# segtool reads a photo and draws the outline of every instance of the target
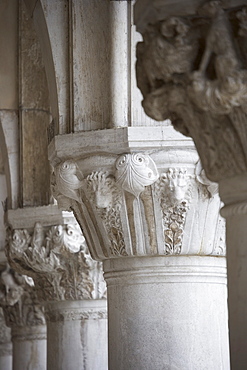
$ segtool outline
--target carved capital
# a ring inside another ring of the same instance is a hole
[[[6,324],[10,327],[23,327],[45,325],[44,310],[38,300],[37,295],[32,278],[20,275],[14,271],[7,265],[2,269],[0,279],[0,305],[1,305],[5,316]]]
[[[42,301],[74,300],[104,298],[106,293],[106,287],[103,279],[103,275],[101,263],[93,260],[90,255],[84,238],[77,223],[72,224],[53,226],[45,229],[40,223],[36,223],[32,232],[25,230],[8,230],[7,255],[12,266],[18,271],[26,274],[30,276],[34,279],[39,298]]]
[[[115,176],[117,185],[124,190],[132,194],[137,197],[144,191],[145,187],[153,184],[157,180],[159,176],[157,168],[154,162],[150,156],[140,153],[134,154],[125,154],[119,157],[116,162],[116,171]]]
[[[54,196],[69,208],[73,210],[86,236],[88,245],[94,257],[101,260],[120,257],[154,255],[192,254],[225,255],[224,236],[219,236],[216,230],[216,225],[224,227],[224,222],[219,218],[218,213],[220,202],[217,192],[217,186],[208,180],[200,164],[190,163],[184,164],[181,168],[177,165],[172,167],[167,166],[165,151],[160,150],[152,154],[147,152],[125,153],[118,156],[112,155],[95,155],[91,163],[96,164],[97,170],[90,171],[87,158],[80,159],[73,164],[72,160],[59,163],[54,169],[53,182]],[[206,236],[209,229],[211,237]],[[221,227],[220,234],[225,232]],[[175,159],[174,154],[170,156]]]
[[[161,4],[142,5],[155,8],[147,21],[141,20],[141,7],[142,1],[138,1],[136,12],[136,22],[143,36],[143,41],[137,45],[137,81],[144,98],[143,105],[145,112],[151,117],[160,121],[170,119],[177,130],[184,134],[193,138],[201,158],[205,170],[209,179],[218,182],[223,179],[236,176],[247,172],[247,148],[246,144],[247,130],[247,51],[246,47],[247,39],[247,8],[240,0],[234,9],[230,2],[225,1],[223,6],[220,1],[208,1],[203,6],[199,6],[200,2],[195,2],[186,9],[185,3],[176,7],[170,2],[169,10],[165,1]]]

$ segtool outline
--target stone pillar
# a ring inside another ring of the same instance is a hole
[[[0,308],[0,369],[7,370],[12,370],[12,349],[11,336],[10,329],[6,326],[5,321],[4,314],[2,308]]]
[[[107,322],[106,299],[92,299],[90,300],[80,300],[74,301],[70,300],[61,302],[52,302],[46,305],[46,314],[48,326],[48,341],[47,345],[48,355],[48,369],[83,369],[102,370],[107,369],[107,332],[106,328]]]
[[[46,370],[46,327],[43,309],[38,302],[32,279],[22,276],[10,269],[7,264],[1,272],[1,299],[0,303],[4,312],[6,323],[11,329],[11,333],[13,348],[13,370],[27,370],[31,368],[37,370]]]
[[[146,113],[151,117],[157,120],[171,119],[172,123],[177,130],[193,138],[208,178],[219,183],[219,190],[222,201],[226,204],[221,213],[227,218],[227,238],[229,310],[231,357],[232,369],[245,369],[247,361],[247,314],[246,244],[247,190],[246,182],[247,174],[247,113],[246,109],[247,95],[247,9],[245,1],[209,1],[205,2],[195,1],[179,1],[173,4],[169,1],[150,1],[148,5],[142,0],[138,0],[135,9],[135,21],[137,28],[143,35],[143,42],[137,45],[137,83],[142,92],[144,99],[142,104]]]
[[[220,201],[217,192],[217,186],[206,178],[191,140],[184,138],[169,127],[130,127],[83,133],[71,136],[57,136],[50,146],[50,159],[54,167],[52,182],[53,191],[60,207],[73,210],[83,230],[93,258],[103,261],[105,277],[108,286],[109,370],[160,369],[229,369],[226,282],[226,268],[224,238],[224,222],[219,216]]]
[[[83,235],[75,221],[71,224],[43,227],[41,223],[36,222],[33,230],[19,229],[13,229],[9,233],[7,252],[11,265],[21,272],[30,275],[34,280],[40,301],[44,303],[47,326],[47,370],[86,370],[107,369],[107,320],[106,295],[106,286],[103,279],[102,266],[100,262],[93,261],[89,253]]]

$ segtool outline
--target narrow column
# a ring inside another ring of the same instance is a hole
[[[10,329],[6,326],[5,321],[5,320],[2,308],[0,308],[0,369],[7,370],[12,370],[12,349],[11,336]]]
[[[27,370],[31,368],[37,370],[46,370],[46,327],[43,309],[38,303],[37,296],[33,284],[32,279],[22,276],[10,269],[7,264],[5,269],[1,273],[1,291],[2,295],[1,300],[1,306],[3,307],[6,323],[11,329],[11,333],[13,348],[13,370]]]
[[[108,289],[109,339],[109,370],[141,369],[156,370],[161,368],[191,370],[206,368],[229,369],[226,282],[226,269],[224,235],[224,221],[219,216],[220,201],[217,192],[217,186],[207,179],[191,140],[184,139],[170,127],[134,128],[129,127],[99,132],[83,134],[65,148],[66,136],[57,138],[53,148],[63,158],[71,158],[55,166],[53,177],[53,190],[60,206],[71,207],[85,232],[88,244],[94,258],[102,260]],[[72,161],[73,151],[77,154],[77,160]],[[97,146],[92,144],[97,138]]]
[[[129,97],[130,81],[130,66],[129,43],[130,12],[130,4],[126,1],[110,1],[110,38],[111,36],[110,43],[111,46],[110,51],[110,81],[111,101],[110,99],[111,113],[110,117],[111,123],[111,127],[115,127],[128,126],[130,109]]]
[[[93,261],[89,253],[83,236],[73,217],[74,223],[63,225],[44,227],[39,223],[35,224],[33,231],[22,229],[9,231],[7,251],[10,262],[18,271],[27,273],[34,279],[40,301],[44,303],[47,322],[47,370],[88,370],[107,369],[107,321],[106,296],[106,287],[103,277],[101,262]]]
[[[107,313],[106,300],[102,299],[97,299],[93,300],[70,301],[56,302],[52,302],[46,305],[46,312],[48,336],[47,348],[48,352],[48,369],[81,369],[106,370],[108,361],[106,348],[107,340]]]
[[[13,370],[27,370],[31,369],[44,370],[46,369],[46,354],[47,350],[46,346],[47,344],[46,337],[46,326],[44,325],[37,326],[23,327],[12,327],[11,332],[13,347]]]

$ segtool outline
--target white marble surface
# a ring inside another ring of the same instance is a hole
[[[108,370],[107,347],[107,317],[106,300],[86,300],[84,301],[69,301],[49,303],[46,307],[47,316],[48,350],[48,357],[47,370]]]
[[[109,343],[109,370],[134,370],[138,369],[147,370],[211,370],[215,369],[229,370],[228,332],[227,321],[227,307],[226,262],[224,257],[213,257],[179,256],[174,257],[149,257],[108,260],[104,262],[105,279],[108,285]]]

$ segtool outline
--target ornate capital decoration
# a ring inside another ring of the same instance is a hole
[[[87,158],[75,162],[71,160],[59,163],[54,169],[52,184],[54,194],[61,206],[74,211],[86,238],[91,252],[94,258],[102,260],[110,258],[151,255],[205,254],[220,255],[225,255],[224,237],[219,236],[215,225],[225,225],[218,215],[220,203],[217,193],[217,186],[207,179],[201,165],[192,164],[181,167],[167,167],[166,161],[162,161],[165,155],[163,151],[159,151],[152,155],[146,152],[130,153],[125,153],[118,156],[95,156],[92,161],[98,169],[90,172],[87,163]],[[206,232],[212,228],[216,231],[208,237]],[[212,210],[213,214],[211,218],[207,216]],[[199,212],[201,206],[203,210]]]
[[[121,188],[132,194],[137,197],[144,191],[145,187],[153,184],[157,180],[159,176],[157,168],[154,162],[150,156],[139,153],[134,154],[125,154],[119,157],[116,162],[116,171],[115,176],[117,185]]]
[[[14,268],[21,273],[26,274],[32,277],[40,300],[44,302],[50,301],[69,300],[92,299],[105,298],[106,292],[106,286],[104,281],[101,263],[93,260],[90,255],[84,238],[77,224],[73,224],[53,226],[45,229],[40,223],[36,223],[32,233],[24,229],[18,230],[9,229],[6,249],[9,261]]]
[[[143,105],[145,112],[151,117],[159,121],[170,119],[175,128],[182,133],[193,138],[201,158],[203,166],[209,179],[217,182],[228,177],[233,177],[247,172],[247,151],[246,147],[247,127],[247,51],[246,47],[247,39],[247,7],[240,1],[233,6],[231,2],[209,1],[201,5],[194,2],[188,10],[182,0],[177,8],[170,3],[170,9],[167,13],[168,5],[160,4],[167,10],[162,17],[157,4],[148,6],[156,8],[148,20],[139,27],[143,36],[143,41],[137,45],[137,81],[144,98]],[[136,23],[140,22],[137,15]],[[137,6],[141,7],[141,0]]]
[[[44,310],[39,302],[32,278],[25,276],[23,276],[14,271],[7,265],[5,267],[1,272],[0,279],[0,305],[1,305],[5,316],[6,324],[10,327],[29,327],[41,325],[45,325]]]

